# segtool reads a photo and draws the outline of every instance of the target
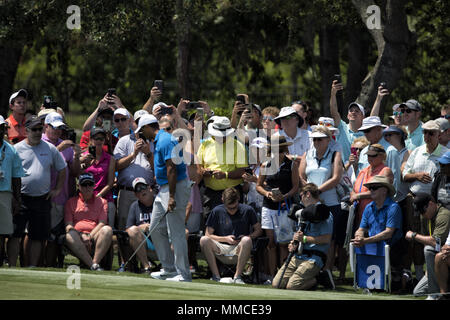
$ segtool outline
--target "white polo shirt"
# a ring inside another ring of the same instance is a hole
[[[293,144],[288,147],[290,155],[291,154],[301,156],[310,149],[311,145],[309,136],[310,132],[307,130],[299,128],[297,128],[297,132],[296,136],[292,139],[286,134],[284,130],[280,130],[273,135],[276,136],[285,136],[287,142],[293,142]]]

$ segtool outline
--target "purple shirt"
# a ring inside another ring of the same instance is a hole
[[[94,195],[96,195],[101,192],[101,191],[108,183],[108,175],[111,155],[103,150],[101,157],[99,161],[94,161],[93,165],[90,166],[84,170],[87,173],[91,173],[94,177],[95,182]],[[109,202],[113,202],[113,196],[111,190],[103,198]],[[88,155],[88,152],[83,153]]]
[[[69,165],[71,165],[73,161],[74,152],[72,147],[69,147],[64,150],[60,152],[64,160],[67,164],[66,169],[65,167],[66,173],[65,180],[61,192],[57,196],[53,198],[53,202],[59,205],[64,205],[69,198],[69,178],[70,174]],[[51,189],[55,188],[57,181],[57,171],[52,167],[51,174]],[[49,140],[45,133],[42,136],[42,140],[52,144],[56,147],[64,140],[58,139],[56,144]]]

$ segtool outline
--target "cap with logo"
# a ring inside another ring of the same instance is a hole
[[[52,112],[46,115],[44,123],[47,124],[51,125],[54,128],[61,128],[66,126],[61,115],[59,113],[55,112]]]
[[[20,90],[12,94],[9,99],[9,103],[11,104],[14,99],[19,96],[24,97],[26,100],[28,97],[28,92],[24,89],[20,89]]]

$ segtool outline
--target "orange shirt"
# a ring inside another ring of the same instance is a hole
[[[360,172],[354,184],[353,192],[358,193],[368,192],[370,190],[363,185],[367,183],[375,176],[378,175],[384,175],[389,168],[383,163],[374,168],[373,169],[370,165],[362,170]],[[372,201],[371,197],[366,199],[362,199],[358,200],[356,218],[357,225],[359,228],[359,224],[361,220],[363,212],[365,208]]]
[[[7,122],[9,127],[7,132],[9,140],[13,144],[15,144],[23,140],[27,137],[27,134],[25,126],[25,116],[21,123],[18,123],[16,119],[12,116],[14,115],[12,113],[5,121]]]
[[[71,222],[75,229],[80,232],[84,232],[89,233],[98,225],[100,221],[107,223],[107,215],[108,207],[107,202],[105,199],[93,196],[89,201],[85,202],[81,193],[80,192],[79,196],[71,197],[66,203],[64,208],[65,214],[65,219],[64,217],[66,223]]]

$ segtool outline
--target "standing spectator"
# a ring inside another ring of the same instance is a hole
[[[401,210],[398,204],[391,199],[395,194],[395,189],[387,177],[383,176],[374,176],[370,182],[364,184],[365,187],[369,189],[372,201],[368,204],[364,210],[361,222],[358,229],[355,233],[355,238],[351,240],[355,247],[361,247],[369,243],[374,243],[384,241],[390,246],[390,256],[393,278],[402,270],[402,258],[405,251],[404,244],[402,240],[402,215]]]
[[[274,288],[284,288],[292,290],[307,290],[312,288],[317,282],[316,277],[326,262],[327,258],[326,254],[329,249],[329,244],[332,237],[333,219],[329,212],[328,207],[320,203],[319,197],[320,193],[316,185],[309,183],[301,189],[300,195],[302,202],[306,207],[302,212],[306,226],[304,231],[298,230],[294,235],[292,240],[289,245],[289,252],[296,251],[295,255],[287,267],[283,267],[279,269],[272,284]],[[301,241],[303,245],[303,250],[298,253],[298,245]],[[281,278],[285,268],[286,270],[283,278]]]
[[[435,199],[430,194],[418,193],[414,200],[414,205],[417,211],[422,217],[422,229],[420,233],[414,232],[410,230],[406,232],[405,240],[418,242],[424,245],[424,253],[426,265],[426,275],[419,282],[414,289],[414,294],[417,295],[428,294],[428,300],[436,300],[437,296],[433,294],[440,292],[435,275],[435,257],[437,252],[435,251],[437,239],[442,240],[447,238],[449,234],[450,224],[450,210],[436,203]]]
[[[331,137],[329,145],[330,146],[330,150],[334,151],[338,151],[342,154],[342,147],[338,141],[337,142],[337,138],[339,135],[339,131],[336,127],[335,129],[334,119],[329,117],[320,117],[318,120],[318,125],[326,127],[331,133]]]
[[[393,124],[398,126],[402,125],[400,126],[406,125],[403,113],[399,110],[400,104],[398,104],[400,103],[396,104],[392,107],[393,109],[393,114],[390,118],[393,120]]]
[[[337,138],[337,142],[339,142],[343,149],[342,152],[343,159],[348,159],[350,155],[350,148],[353,140],[364,135],[358,130],[361,126],[365,115],[364,107],[359,104],[355,102],[350,103],[348,107],[348,112],[347,117],[349,121],[348,124],[343,121],[338,111],[337,104],[336,96],[336,92],[343,89],[343,85],[335,80],[332,84],[330,99],[330,112],[335,124],[336,124],[340,134]]]
[[[208,131],[211,137],[202,142],[197,152],[199,166],[203,176],[205,186],[204,199],[204,205],[208,214],[213,208],[222,203],[222,192],[227,188],[233,187],[237,189],[241,197],[240,202],[243,202],[242,176],[248,166],[245,147],[240,142],[233,138],[235,130],[231,126],[229,119],[225,117],[216,117],[213,122],[208,125]]]
[[[272,159],[262,164],[256,186],[256,190],[264,197],[261,218],[261,226],[269,240],[267,248],[268,252],[269,271],[271,276],[275,276],[277,263],[277,243],[278,241],[280,251],[279,264],[288,256],[287,243],[283,243],[284,240],[276,238],[275,228],[277,223],[276,222],[282,211],[288,211],[293,203],[293,197],[298,192],[299,184],[299,162],[291,160],[286,156],[289,152],[288,147],[293,143],[288,141],[284,136],[273,136],[269,146],[268,155],[272,154]],[[273,189],[278,189],[280,193],[275,193]]]
[[[113,187],[115,176],[115,159],[107,152],[103,148],[107,134],[103,128],[99,127],[95,127],[90,130],[90,142],[89,146],[95,147],[95,155],[88,152],[83,153],[82,163],[83,161],[82,168],[84,173],[91,173],[93,176],[95,181],[94,196],[104,198],[108,204],[108,218],[107,222],[113,229],[115,225],[116,208],[113,199],[112,189]]]
[[[382,145],[379,144],[369,145],[367,153],[369,164],[369,166],[361,170],[354,184],[354,188],[350,195],[350,201],[353,202],[357,201],[356,216],[356,220],[355,225],[359,225],[364,211],[366,207],[372,200],[370,190],[364,186],[374,178],[374,177],[379,175],[387,177],[391,183],[393,180],[393,175],[392,171],[385,163],[386,157],[386,153]]]
[[[301,129],[304,121],[295,110],[294,108],[290,107],[283,107],[280,112],[279,116],[275,118],[275,122],[280,126],[280,130],[274,135],[284,136],[287,142],[291,142],[293,144],[289,146],[289,154],[296,155],[300,157],[303,156],[306,151],[309,150],[310,146],[309,132],[305,129]]]
[[[245,284],[241,277],[244,270],[245,265],[250,257],[253,240],[261,235],[261,227],[257,219],[255,212],[250,206],[239,203],[239,192],[234,188],[227,188],[223,193],[223,204],[219,205],[213,209],[206,222],[206,230],[205,235],[200,240],[201,249],[205,256],[212,274],[212,280],[216,281],[220,281],[220,276],[216,261],[216,257],[228,264],[232,263],[237,265],[235,273],[233,277],[233,282],[239,284]]]
[[[278,117],[280,111],[278,108],[274,107],[267,107],[262,110],[262,124],[264,132],[266,136],[267,137],[271,137],[277,130],[276,125],[275,118]]]
[[[445,245],[442,247],[440,252],[436,254],[435,261],[435,273],[436,277],[439,287],[440,292],[442,295],[439,299],[443,300],[448,299],[448,284],[450,264],[450,233],[445,242]],[[447,296],[443,295],[447,294]]]
[[[407,127],[408,134],[408,138],[406,141],[406,147],[411,151],[421,146],[425,143],[423,129],[423,124],[420,120],[422,115],[422,110],[421,106],[418,101],[411,99],[406,102],[401,103],[398,109],[402,112],[404,118],[404,122]]]
[[[308,113],[310,110],[309,106],[305,101],[300,100],[292,102],[291,107],[293,107],[299,115],[304,120],[303,124],[301,128],[302,129],[310,131],[312,130],[309,124]]]
[[[99,197],[95,197],[93,192],[95,184],[94,178],[91,173],[86,173],[79,176],[79,195],[71,198],[67,202],[65,206],[66,244],[73,253],[77,257],[92,270],[103,271],[99,264],[110,248],[112,240],[112,228],[107,225],[107,201]]]
[[[47,266],[56,266],[56,256],[58,249],[55,238],[64,233],[64,205],[71,195],[70,180],[79,175],[81,169],[80,164],[80,160],[81,148],[72,141],[61,139],[62,131],[66,126],[61,115],[56,112],[52,112],[46,115],[44,122],[44,128],[45,132],[42,136],[42,140],[52,144],[57,148],[66,163],[65,174],[65,180],[61,192],[51,200],[52,207],[51,214],[51,219],[52,241],[48,241],[46,245],[46,262]],[[56,170],[52,168],[51,175],[51,188],[55,188],[57,183],[57,178],[58,174]]]
[[[411,152],[408,160],[403,170],[403,181],[410,183],[410,192],[413,197],[420,192],[431,194],[433,178],[439,170],[438,159],[449,149],[439,144],[439,126],[434,120],[430,120],[421,126],[424,136],[425,144],[416,148]],[[423,266],[424,262],[423,245],[413,241],[409,246],[410,254],[413,258],[415,267],[417,280],[421,279],[423,275]],[[420,219],[414,216],[414,210],[410,207],[405,213],[407,221],[408,229],[416,232],[420,232]]]
[[[12,112],[10,116],[6,120],[8,127],[7,133],[9,141],[13,144],[15,144],[25,139],[27,134],[25,126],[25,117],[27,106],[28,92],[24,89],[20,89],[20,90],[12,94],[9,99],[9,105]]]
[[[155,228],[152,237],[158,257],[163,267],[162,271],[151,273],[152,278],[174,281],[192,281],[189,265],[187,242],[185,236],[185,225],[186,207],[188,203],[192,184],[187,177],[186,170],[186,165],[183,161],[183,149],[178,152],[178,141],[174,136],[160,129],[156,117],[143,115],[135,132],[143,134],[143,138],[153,141],[155,145],[154,164],[156,181],[160,187],[159,192],[155,199],[151,219],[150,229]],[[169,232],[171,242],[169,244]],[[172,243],[173,251],[171,249]]]
[[[39,261],[44,244],[50,235],[51,225],[51,200],[60,194],[65,181],[65,169],[67,165],[57,148],[51,144],[41,139],[43,128],[41,121],[37,116],[33,116],[25,123],[27,131],[27,138],[15,145],[18,154],[21,159],[23,167],[27,174],[22,180],[21,194],[22,202],[21,211],[19,215],[14,216],[16,228],[13,237],[13,241],[17,241],[24,236],[26,227],[30,241],[30,248],[24,248],[25,254],[26,265],[33,266],[37,266]],[[51,172],[52,168],[56,170],[57,174],[57,179],[55,187],[51,189]],[[17,257],[11,256],[13,262]]]
[[[328,206],[333,216],[333,232],[329,250],[328,257],[325,269],[331,271],[335,260],[336,250],[339,254],[339,259],[345,259],[342,255],[342,248],[345,239],[346,221],[345,217],[341,211],[340,200],[337,193],[336,188],[341,179],[343,170],[341,153],[330,149],[331,133],[326,127],[320,125],[314,127],[311,136],[313,140],[313,146],[305,155],[302,159],[300,165],[300,172],[301,184],[313,183],[318,186],[321,201]],[[345,276],[341,275],[342,279]]]
[[[448,148],[450,147],[450,122],[445,118],[439,118],[435,120],[439,125],[440,127],[439,143],[444,146]]]
[[[5,250],[5,238],[10,236],[14,233],[13,217],[19,214],[21,199],[20,191],[21,183],[21,178],[25,175],[20,158],[13,146],[4,140],[6,129],[6,123],[3,117],[0,115],[0,177],[1,175],[0,184],[0,267],[3,263]],[[15,257],[17,260],[17,255],[19,250],[17,241],[12,241],[8,241],[8,247],[6,251],[9,258],[8,264],[12,267],[16,265],[16,261],[10,258]]]
[[[450,210],[450,151],[445,152],[438,160],[440,166],[440,170],[435,174],[433,183],[432,188],[431,194],[437,202],[445,207]]]
[[[115,126],[117,130],[117,133],[112,133],[119,139],[125,136],[133,133],[133,125],[135,128],[136,124],[131,120],[131,116],[127,109],[123,108],[117,108],[114,112],[114,113],[113,117]]]
[[[83,132],[89,132],[91,128],[96,126],[101,126],[101,123],[98,125],[99,119],[98,118],[100,117],[102,118],[100,120],[112,120],[112,118],[107,117],[101,117],[102,113],[106,112],[112,116],[115,110],[119,108],[125,108],[122,103],[119,97],[115,95],[109,96],[106,94],[99,102],[97,107],[88,118],[85,122],[82,128]]]
[[[139,177],[133,180],[133,188],[138,199],[137,201],[133,202],[130,208],[127,220],[126,231],[129,236],[130,245],[134,251],[136,250],[148,234],[151,220],[151,214],[153,206],[154,196],[154,191],[147,183],[144,178]],[[147,250],[154,249],[154,247],[149,236],[146,245],[142,245],[136,255],[144,269],[145,273],[150,274],[151,269],[151,265],[147,257]]]

